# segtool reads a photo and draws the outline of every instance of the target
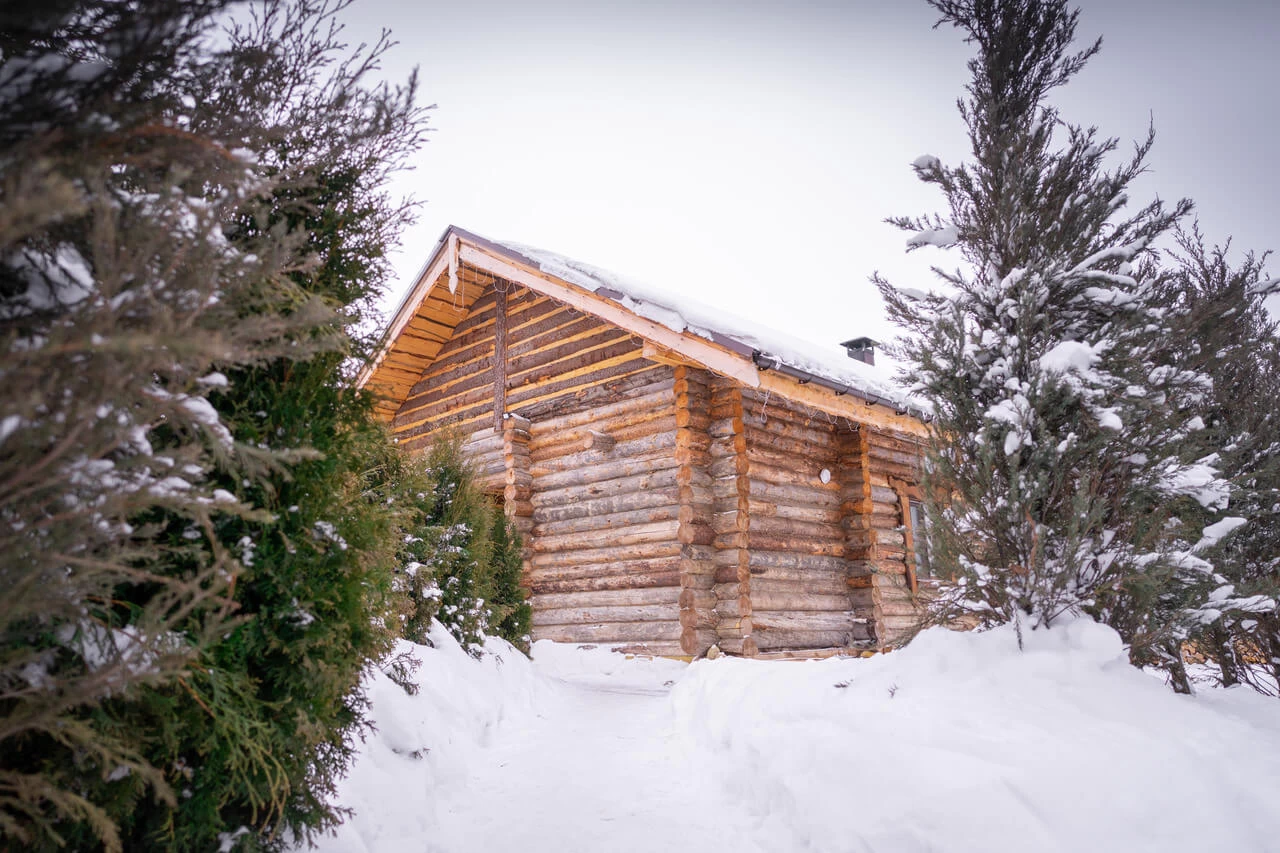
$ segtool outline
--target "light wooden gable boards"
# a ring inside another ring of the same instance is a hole
[[[361,374],[358,383],[375,391],[380,399],[377,411],[384,420],[391,421],[453,331],[470,310],[484,285],[499,279],[523,287],[626,330],[643,341],[651,361],[700,367],[734,380],[747,388],[758,389],[835,416],[841,416],[888,431],[920,437],[927,435],[926,427],[915,417],[773,371],[758,369],[749,356],[688,332],[679,332],[640,316],[622,304],[550,274],[512,250],[451,225],[393,318],[382,349]],[[457,290],[449,291],[450,279],[456,282]],[[458,272],[450,276],[451,266]]]

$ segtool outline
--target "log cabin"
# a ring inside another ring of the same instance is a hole
[[[534,638],[617,645],[639,653],[685,657],[703,655],[713,644],[726,653],[756,657],[802,657],[855,653],[889,647],[914,624],[918,589],[928,582],[928,564],[912,536],[918,525],[924,414],[874,363],[874,342],[862,338],[825,349],[548,252],[490,240],[452,226],[445,232],[393,316],[379,352],[360,374],[401,447],[421,451],[446,429],[458,435],[484,489],[498,499],[525,542],[524,578],[533,610]]]

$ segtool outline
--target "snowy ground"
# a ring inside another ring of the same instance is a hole
[[[894,851],[1280,851],[1280,703],[1240,689],[1182,697],[1125,664],[1117,636],[1089,622],[1028,637],[1026,652],[1018,652],[1011,633],[925,634],[907,650],[871,659],[771,663],[725,659],[686,665],[539,642],[533,664],[497,641],[483,661],[469,659],[438,629],[435,649],[407,646],[421,661],[422,693],[411,698],[382,676],[372,686],[377,725],[339,798],[358,812],[322,850],[376,853],[485,853],[489,851]]]

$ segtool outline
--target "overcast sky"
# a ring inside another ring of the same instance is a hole
[[[357,0],[347,18],[351,40],[365,39],[386,25],[400,43],[384,65],[393,79],[420,68],[423,99],[436,105],[433,135],[397,188],[427,201],[418,224],[406,232],[389,303],[397,303],[447,224],[552,250],[698,299],[813,340],[833,343],[857,335],[892,336],[869,276],[878,269],[903,286],[928,284],[928,263],[957,263],[934,248],[904,256],[905,236],[881,222],[888,215],[942,211],[941,196],[916,181],[909,162],[927,152],[953,163],[969,153],[954,101],[963,93],[969,49],[956,30],[930,28],[937,16],[923,1],[879,0],[764,2],[505,0],[412,4],[389,0]],[[1130,142],[1154,120],[1158,140],[1134,199],[1191,197],[1210,240],[1233,236],[1239,249],[1279,247],[1280,172],[1275,164],[1280,123],[1280,3],[1275,0],[1081,0],[1080,44],[1103,35],[1103,52],[1055,100],[1066,118]]]

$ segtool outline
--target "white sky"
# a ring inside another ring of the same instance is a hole
[[[941,195],[917,182],[908,163],[925,152],[953,163],[967,155],[967,141],[954,105],[967,79],[968,49],[955,29],[931,29],[937,15],[921,0],[799,0],[788,2],[505,0],[413,4],[386,0],[357,0],[347,17],[351,41],[368,39],[385,25],[400,43],[384,65],[392,80],[419,66],[424,103],[437,103],[431,138],[397,188],[427,201],[417,225],[406,232],[388,305],[394,307],[447,224],[551,250],[675,291],[789,332],[831,344],[863,333],[883,340],[893,335],[868,276],[878,268],[900,285],[929,286],[928,263],[956,264],[934,248],[904,256],[905,235],[882,223],[884,216],[942,211]],[[1133,200],[1190,196],[1211,242],[1234,235],[1237,249],[1280,247],[1274,222],[1280,187],[1275,157],[1280,119],[1280,3],[1273,0],[1080,0],[1079,43],[1104,36],[1103,52],[1055,99],[1065,117],[1126,141],[1140,138],[1154,119],[1158,142]]]

